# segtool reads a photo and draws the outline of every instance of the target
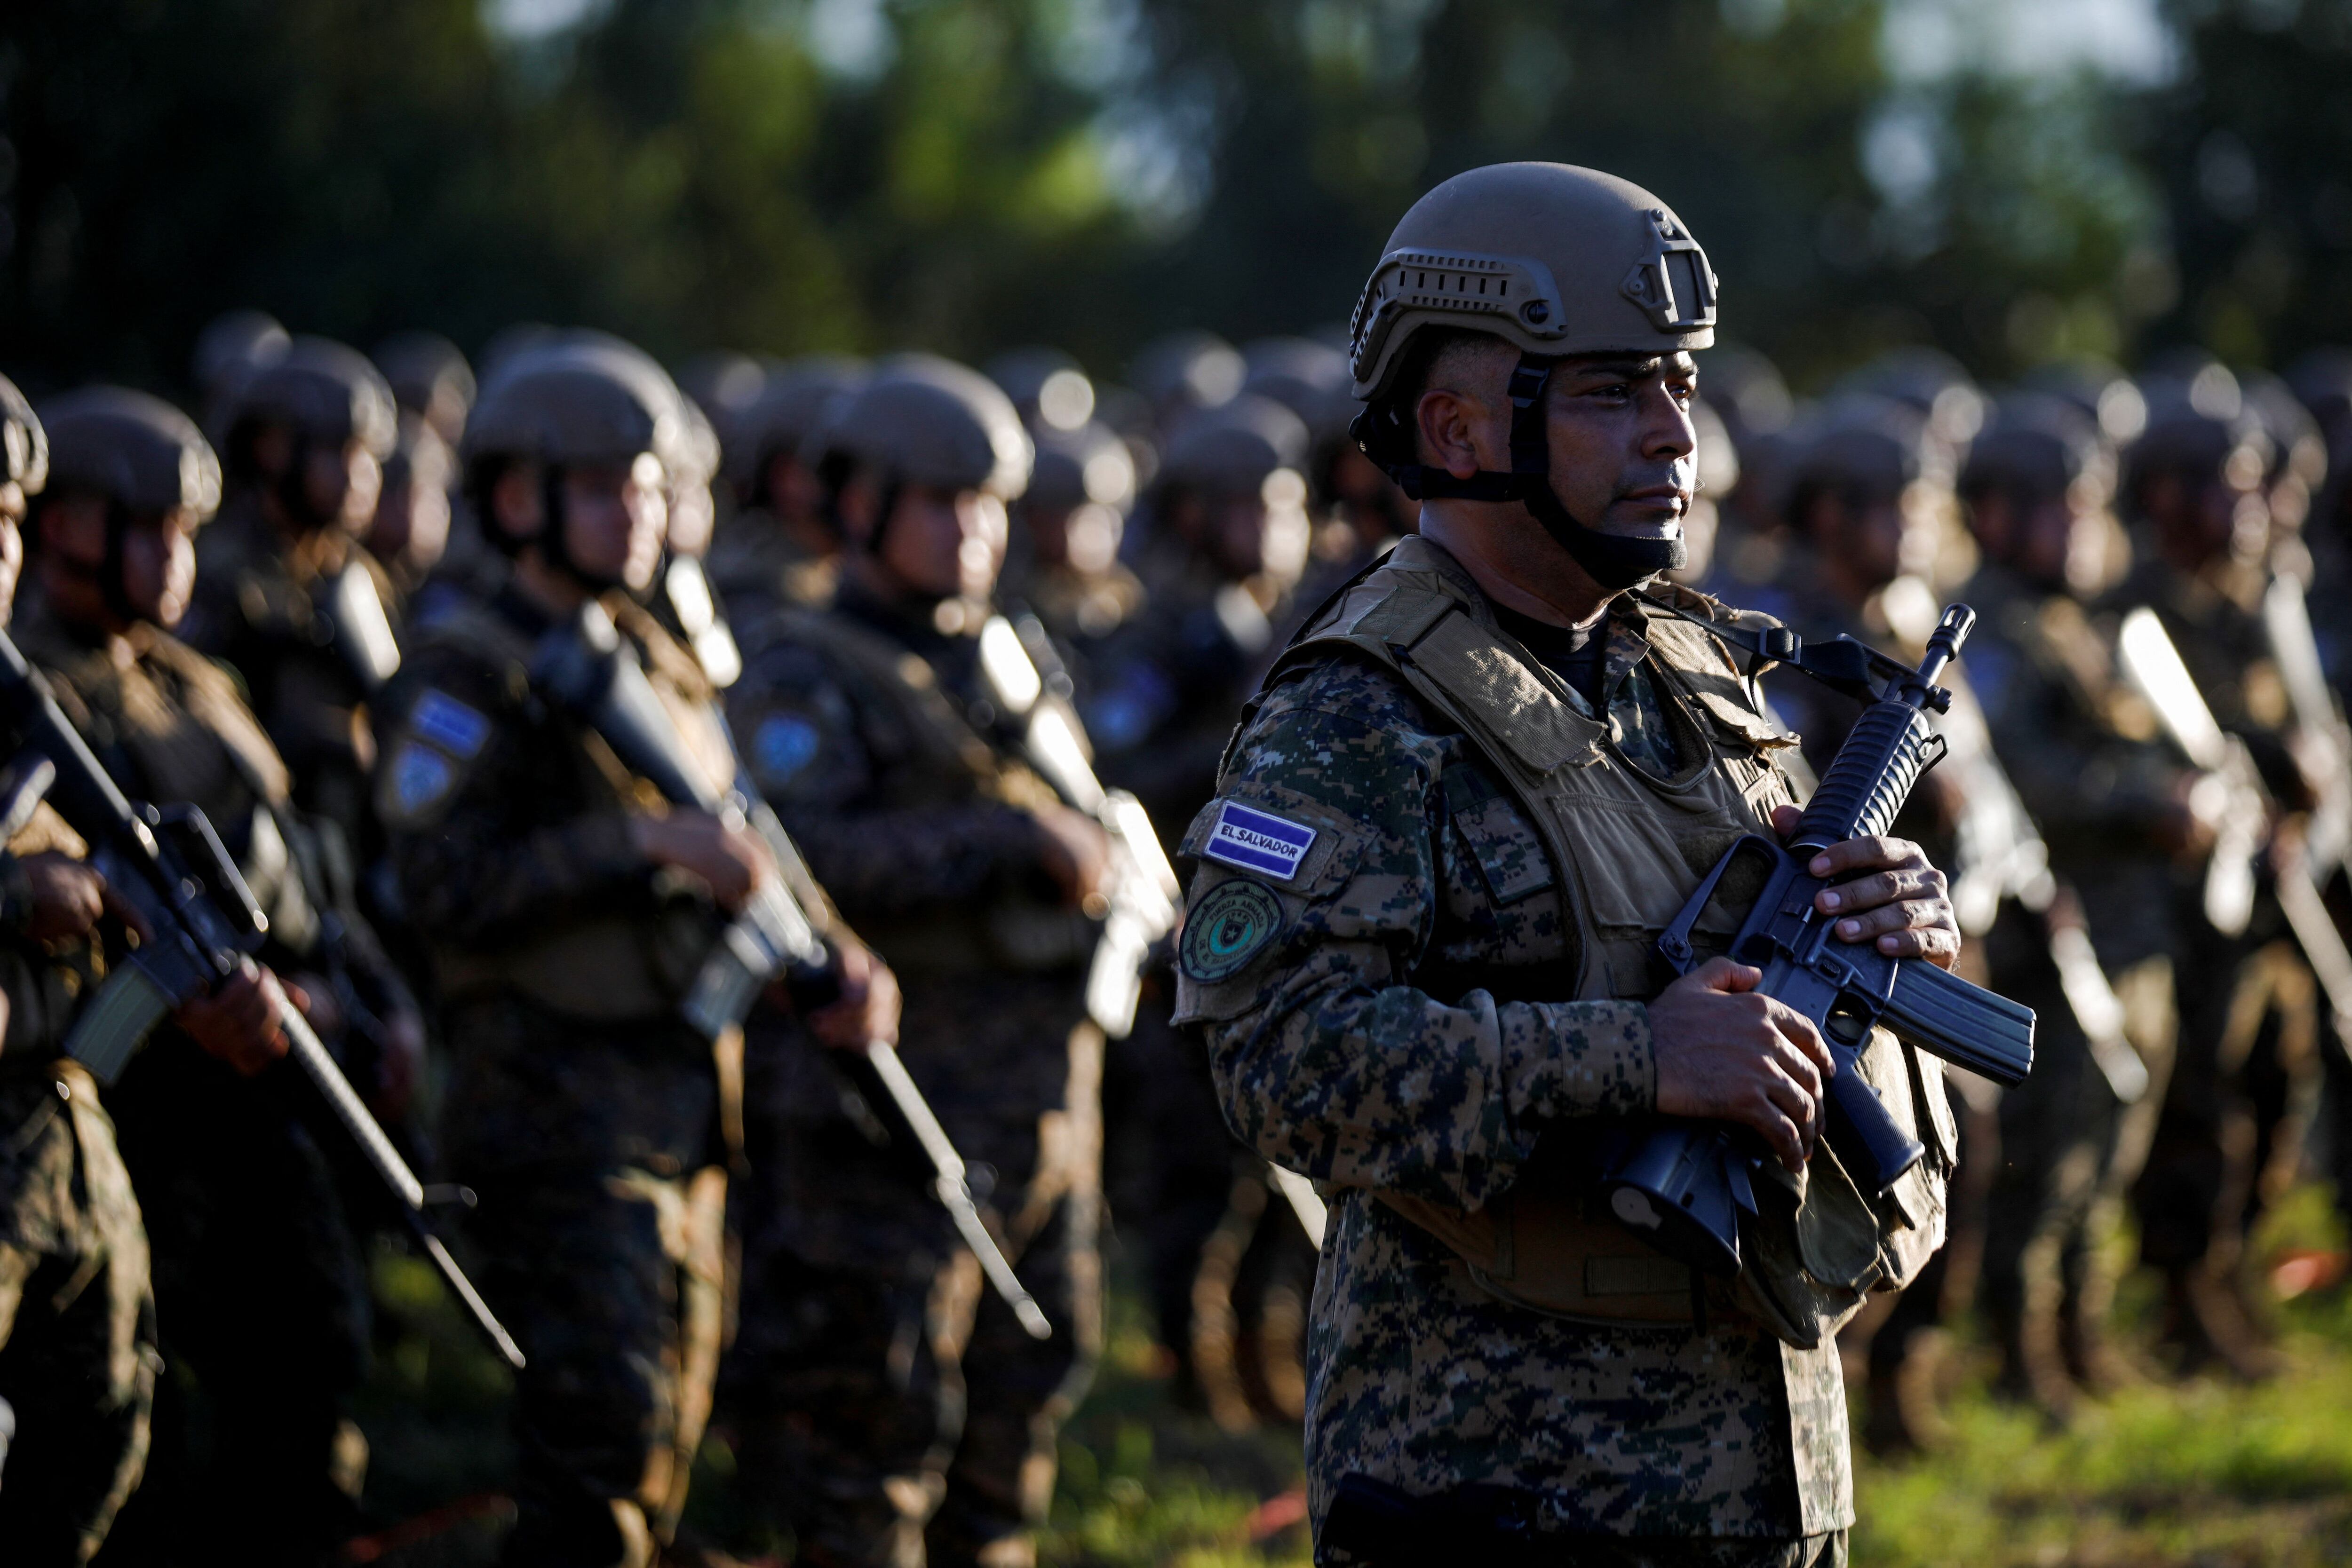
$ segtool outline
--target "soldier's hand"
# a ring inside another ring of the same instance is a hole
[[[1801,1171],[1821,1132],[1824,1083],[1836,1071],[1825,1043],[1811,1021],[1793,1009],[1756,991],[1763,975],[1756,968],[1717,956],[1674,983],[1648,1006],[1655,1066],[1657,1109],[1664,1114],[1731,1122],[1753,1129],[1790,1172]]]
[[[708,884],[716,902],[730,914],[739,911],[761,882],[778,875],[773,858],[762,838],[747,825],[729,822],[699,810],[679,809],[661,818],[631,818],[632,838],[640,855],[656,865],[674,865],[693,873]]]
[[[1806,869],[1816,878],[1849,878],[1816,895],[1816,910],[1835,919],[1832,934],[1846,943],[1872,943],[1879,953],[1897,958],[1922,958],[1950,970],[1958,962],[1962,940],[1945,873],[1932,865],[1921,847],[1908,840],[1873,836],[1832,845],[1814,855]],[[1774,826],[1784,835],[1793,831],[1802,812],[1786,805],[1774,810]]]
[[[278,1021],[274,977],[247,957],[236,975],[219,983],[206,995],[192,999],[179,1009],[175,1019],[206,1053],[223,1061],[245,1077],[256,1075],[287,1054],[289,1042]],[[289,1000],[306,1009],[310,998],[298,988],[287,987],[283,991]]]
[[[854,940],[845,940],[835,946],[836,975],[840,988],[839,998],[808,1016],[809,1025],[822,1044],[834,1049],[862,1051],[874,1043],[897,1043],[902,998],[894,973],[871,949]]]
[[[1053,803],[1032,812],[1039,831],[1039,862],[1061,890],[1066,904],[1094,915],[1107,912],[1112,868],[1112,852],[1108,835],[1089,815]]]
[[[104,877],[85,863],[58,852],[27,855],[19,862],[30,890],[30,906],[26,932],[37,942],[57,942],[88,936],[109,907]]]

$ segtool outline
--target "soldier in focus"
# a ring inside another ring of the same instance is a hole
[[[1717,957],[1660,992],[1650,977],[1652,943],[1724,843],[1797,820],[1773,752],[1786,742],[1727,644],[1628,592],[1681,563],[1678,521],[1692,495],[1694,350],[1713,340],[1715,281],[1695,240],[1656,197],[1612,176],[1549,163],[1475,169],[1428,193],[1401,222],[1357,311],[1353,364],[1370,452],[1423,501],[1420,529],[1295,641],[1243,723],[1218,788],[1182,843],[1197,868],[1180,949],[1177,1019],[1202,1030],[1230,1122],[1266,1156],[1336,1189],[1312,1318],[1307,1428],[1310,1507],[1322,1561],[1568,1560],[1587,1563],[1838,1564],[1853,1514],[1846,1411],[1833,1332],[1870,1287],[1904,1283],[1937,1241],[1953,1134],[1935,1064],[1919,1060],[1907,1110],[1931,1153],[1895,1189],[1916,1229],[1881,1206],[1870,1265],[1791,1294],[1759,1247],[1741,1288],[1702,1280],[1582,1207],[1578,1163],[1610,1127],[1656,1113],[1737,1121],[1771,1147],[1758,1184],[1842,1181],[1833,1161],[1811,1160],[1829,1057],[1809,1022],[1751,991],[1759,972]],[[1949,965],[1960,948],[1942,877],[1910,842],[1874,839],[1823,851],[1819,873],[1855,873],[1823,906],[1841,938]],[[1709,618],[1738,614],[1670,588],[1665,601]]]
[[[362,1261],[332,1163],[308,1126],[307,1091],[289,1067],[268,1065],[287,1050],[264,991],[273,969],[379,1105],[397,1112],[410,1087],[414,1052],[396,1046],[391,1022],[405,998],[362,926],[341,922],[313,827],[293,806],[288,769],[227,673],[173,635],[194,591],[196,531],[218,504],[220,470],[209,446],[184,414],[145,394],[101,386],[54,400],[43,412],[51,440],[51,483],[35,503],[27,536],[31,577],[16,634],[28,658],[46,671],[65,713],[129,797],[203,810],[268,918],[268,942],[237,981],[157,1032],[107,1094],[150,1238],[164,1363],[146,1480],[112,1534],[109,1561],[193,1563],[232,1542],[245,1562],[313,1563],[352,1532],[367,1446],[344,1407],[365,1371],[370,1309]]]
[[[529,1357],[515,1395],[520,1513],[504,1560],[527,1564],[649,1564],[675,1531],[709,1406],[726,1308],[721,1241],[738,1056],[689,1028],[677,1009],[720,925],[777,867],[756,833],[689,808],[663,809],[600,737],[533,686],[541,641],[596,605],[610,614],[717,789],[732,782],[735,765],[699,666],[643,609],[660,556],[675,413],[629,359],[596,343],[558,341],[518,353],[476,406],[467,439],[467,489],[511,570],[490,600],[457,604],[416,628],[414,657],[383,706],[390,743],[378,787],[404,901],[429,941],[453,1074],[444,1113],[447,1164],[479,1197],[468,1230],[486,1260],[485,1292]],[[845,968],[842,1002],[817,1024],[852,1043],[888,1037],[887,990]]]
[[[1031,1341],[982,1278],[902,1151],[877,1149],[844,1112],[839,1091],[805,1051],[753,1048],[752,1129],[757,1185],[745,1207],[746,1309],[740,1343],[746,1486],[792,1523],[802,1562],[814,1565],[1027,1564],[1053,1490],[1057,1427],[1086,1391],[1101,1340],[1099,1083],[1106,1040],[1086,1013],[1084,977],[1099,925],[1085,912],[1108,894],[1108,844],[1095,821],[1060,804],[997,721],[977,659],[1005,545],[1005,507],[1027,480],[1031,445],[1002,391],[964,366],[912,354],[887,361],[833,419],[823,461],[830,512],[845,541],[842,585],[830,612],[783,609],[743,630],[748,670],[728,704],[755,778],[845,914],[899,973],[906,998],[901,1053],[960,1151],[995,1172],[992,1209],[1005,1250],[1052,1322],[1052,1339]]]
[[[847,396],[864,380],[865,367],[853,359],[820,356],[792,361],[769,376],[758,395],[722,429],[725,480],[733,492],[734,510],[715,533],[707,564],[710,579],[731,621],[746,625],[777,605],[819,606],[830,599],[837,577],[840,542],[825,515],[814,453],[807,449],[835,402]]]
[[[373,519],[397,433],[393,396],[374,367],[355,350],[324,340],[300,338],[281,356],[245,376],[221,403],[217,426],[227,475],[221,515],[201,538],[195,593],[182,632],[188,644],[231,665],[244,682],[255,712],[290,771],[297,806],[339,829],[345,861],[372,862],[379,838],[368,810],[369,778],[376,755],[368,700],[399,665],[389,611],[392,584],[359,540]]]

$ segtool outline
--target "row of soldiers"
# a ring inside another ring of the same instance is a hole
[[[240,977],[187,1007],[103,1090],[62,1051],[78,1003],[126,941],[70,830],[43,812],[9,845],[10,1022],[0,1069],[12,1225],[0,1384],[20,1433],[0,1483],[0,1538],[106,1561],[167,1562],[229,1542],[257,1561],[311,1560],[353,1531],[366,1447],[345,1413],[370,1337],[362,1239],[386,1218],[290,1074],[270,999],[281,981],[410,1150],[474,1195],[462,1227],[491,1303],[521,1340],[513,1561],[647,1562],[676,1531],[692,1457],[716,1410],[752,1495],[816,1563],[1024,1562],[1052,1487],[1055,1437],[1100,1348],[1106,1174],[1181,1388],[1227,1425],[1297,1418],[1318,1206],[1226,1134],[1199,1051],[1168,1025],[1163,970],[1131,1021],[1089,1005],[1087,969],[1120,869],[1120,846],[1041,760],[982,655],[1008,625],[1106,784],[1133,792],[1171,844],[1209,797],[1232,725],[1294,625],[1412,528],[1413,506],[1352,444],[1345,358],[1321,341],[1165,340],[1115,390],[1045,350],[970,370],[924,356],[773,363],[715,355],[678,373],[601,334],[517,329],[485,352],[480,385],[447,344],[410,337],[366,358],[248,316],[222,322],[199,351],[206,428],[146,395],[96,388],[9,410],[10,502],[26,570],[13,631],[129,794],[205,809],[270,917],[270,942]],[[1988,401],[1946,361],[1898,356],[1801,411],[1760,361],[1711,353],[1689,580],[1818,635],[1916,643],[1921,610],[1959,587],[1986,617],[1969,661],[1979,766],[1947,766],[1906,827],[1977,887],[1979,976],[2042,1009],[2043,1061],[2025,1090],[1970,1100],[1979,1226],[1871,1339],[1874,1431],[1891,1444],[1931,1437],[1936,1323],[1980,1281],[2011,1388],[2056,1413],[2125,1374],[2101,1331],[2115,1285],[2105,1239],[2134,1201],[2182,1364],[2264,1369],[2242,1238],[2301,1152],[2334,1016],[2270,896],[2233,932],[2204,918],[2201,868],[2238,800],[2169,745],[2113,653],[2120,614],[2151,605],[2270,789],[2284,856],[2327,795],[2330,735],[2288,700],[2264,596],[2341,572],[2347,376],[2315,363],[2294,397],[2198,360],[2159,365],[2142,382],[2069,371]],[[591,605],[605,612],[723,794],[771,803],[807,864],[786,863],[735,815],[677,807],[551,694],[541,650]],[[827,1060],[895,1036],[960,1149],[994,1179],[986,1207],[1054,1332],[1033,1340]],[[716,1042],[677,1016],[714,924],[781,879],[829,934],[838,1000],[777,995]],[[1817,765],[1851,716],[1772,687]],[[2113,1016],[2077,997],[2085,936]]]
[[[10,844],[6,1344],[0,1382],[16,1436],[0,1486],[0,1534],[32,1561],[317,1560],[354,1533],[367,1446],[347,1412],[370,1346],[367,1239],[393,1216],[286,1058],[296,1009],[415,1159],[464,1194],[467,1253],[523,1354],[513,1397],[517,1563],[648,1563],[672,1541],[713,1406],[730,1429],[744,1489],[815,1563],[1025,1562],[1053,1486],[1056,1427],[1085,1390],[1099,1343],[1105,1041],[1135,1010],[1089,994],[1089,964],[1132,853],[1014,721],[997,667],[983,668],[1016,502],[1036,539],[1062,477],[1071,580],[1122,590],[1118,514],[1152,456],[1162,498],[1191,494],[1205,601],[1243,656],[1265,652],[1307,559],[1300,422],[1279,403],[1236,401],[1160,453],[1071,422],[1066,374],[1030,413],[978,372],[926,355],[764,376],[756,409],[718,407],[730,441],[649,357],[599,333],[535,333],[509,343],[472,392],[463,362],[428,344],[386,361],[245,319],[207,338],[205,426],[148,393],[91,387],[32,406],[9,388],[5,560],[27,563],[12,631],[107,772],[133,799],[204,811],[266,916],[267,944],[220,986],[179,1006],[116,1081],[100,1084],[72,1049],[92,998],[142,940],[68,825],[44,806]],[[827,1061],[895,1040],[982,1186],[994,1236],[1045,1312],[1043,1339],[983,1277],[906,1156]],[[772,990],[738,1030],[698,1028],[685,1004],[729,919],[782,884],[830,950],[823,987]],[[566,697],[548,651],[586,626],[641,674],[717,810],[679,800]],[[1083,741],[1079,663],[1022,621],[1034,690]],[[1194,708],[1190,694],[1129,726],[1129,771]],[[1071,629],[1106,634],[1147,601],[1131,585],[1117,618],[1073,608]],[[786,423],[808,380],[823,383],[797,435]],[[753,806],[773,805],[789,841],[754,831]],[[1231,1145],[1213,1124],[1223,1204]],[[715,532],[715,482],[737,505]]]

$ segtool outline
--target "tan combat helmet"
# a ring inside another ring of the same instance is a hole
[[[1622,538],[1599,532],[1569,515],[1549,483],[1544,396],[1553,365],[1567,356],[1608,352],[1661,355],[1707,348],[1714,342],[1718,283],[1699,244],[1671,209],[1644,189],[1604,172],[1561,164],[1525,162],[1486,166],[1454,177],[1426,194],[1400,221],[1358,303],[1349,331],[1352,391],[1370,404],[1353,429],[1360,446],[1412,497],[1521,502],[1599,583],[1618,589],[1681,565],[1681,540]],[[1508,390],[1514,407],[1510,472],[1482,472],[1465,481],[1417,463],[1412,411],[1396,392],[1415,337],[1428,329],[1485,332],[1521,350]]]
[[[463,447],[468,492],[493,543],[509,554],[536,541],[551,561],[597,587],[615,586],[582,571],[569,557],[560,517],[561,471],[572,466],[608,465],[632,469],[643,458],[663,468],[663,483],[668,483],[667,462],[688,446],[690,438],[679,401],[665,376],[647,375],[644,364],[600,341],[550,340],[511,354],[490,377],[471,413]],[[491,491],[506,469],[516,463],[532,463],[542,468],[548,525],[530,538],[516,538],[496,525]]]
[[[874,469],[892,483],[978,490],[1006,502],[1018,498],[1027,486],[1033,462],[1033,444],[1011,400],[992,382],[974,370],[936,356],[910,352],[883,360],[866,383],[836,408],[821,437],[828,489],[836,489],[856,467]]]
[[[122,517],[154,517],[184,508],[198,524],[212,517],[223,494],[221,468],[215,452],[193,420],[175,406],[145,392],[111,386],[91,386],[47,402],[41,413],[49,435],[50,491],[86,490],[105,497]]]
[[[265,423],[287,425],[304,440],[339,446],[355,440],[379,461],[390,455],[396,434],[396,406],[392,391],[373,364],[357,350],[326,339],[297,338],[282,354],[252,369],[225,397],[218,413],[215,434],[233,454],[247,431]]]
[[[5,376],[0,376],[0,485],[14,484],[28,497],[43,488],[49,465],[48,448],[43,423],[18,388]]]

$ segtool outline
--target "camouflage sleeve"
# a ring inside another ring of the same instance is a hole
[[[1654,1106],[1654,1071],[1645,1008],[1625,1001],[1499,1003],[1483,989],[1451,998],[1419,990],[1409,979],[1441,934],[1440,862],[1447,742],[1432,734],[1417,705],[1381,671],[1334,662],[1277,686],[1243,732],[1214,800],[1186,835],[1185,853],[1200,858],[1180,946],[1177,1021],[1202,1029],[1227,1118],[1239,1134],[1281,1166],[1340,1184],[1392,1189],[1473,1209],[1509,1186],[1547,1124],[1562,1117],[1640,1113]],[[1235,805],[1294,847],[1248,871],[1216,858],[1235,852],[1222,824]]]
[[[1039,866],[1039,835],[1030,813],[993,800],[967,799],[924,806],[878,803],[911,792],[892,774],[913,765],[874,734],[877,716],[860,710],[855,688],[817,654],[795,646],[763,650],[728,696],[729,718],[754,781],[800,848],[816,879],[852,922],[975,898],[1002,875]]]
[[[551,737],[509,698],[498,673],[473,666],[460,658],[414,658],[385,711],[389,740],[378,773],[377,800],[404,904],[411,919],[437,941],[459,943],[508,937],[537,920],[605,900],[639,895],[649,887],[649,868],[632,844],[627,818],[618,810],[592,811],[550,821],[541,769]]]

